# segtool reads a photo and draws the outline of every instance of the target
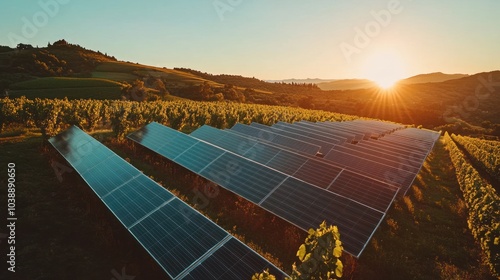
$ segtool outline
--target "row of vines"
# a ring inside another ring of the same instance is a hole
[[[127,132],[154,121],[179,130],[193,128],[206,124],[219,128],[228,128],[238,122],[247,124],[253,122],[271,125],[279,121],[292,122],[301,120],[318,121],[338,121],[351,120],[358,117],[328,112],[286,107],[234,103],[228,102],[163,101],[146,102],[99,100],[36,99],[32,100],[23,97],[14,99],[0,99],[0,133],[5,126],[13,124],[20,124],[30,128],[39,128],[44,137],[49,137],[57,134],[71,125],[75,125],[87,131],[92,131],[98,128],[111,128],[119,140],[123,139]]]
[[[471,158],[477,166],[485,171],[499,182],[500,182],[500,145],[492,142],[485,141],[480,139],[457,135],[452,134],[451,136],[454,141],[461,147],[467,151]]]
[[[464,155],[453,140],[448,133],[445,133],[445,138],[452,162],[456,170],[457,178],[461,188],[468,211],[468,225],[475,239],[480,243],[481,247],[487,258],[486,261],[493,275],[500,278],[500,196],[492,186],[483,179],[477,171],[466,159]]]

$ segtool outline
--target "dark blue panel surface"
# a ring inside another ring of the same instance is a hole
[[[141,144],[146,146],[155,147],[155,151],[163,146],[178,135],[176,131],[172,129],[168,130],[162,129],[165,127],[158,123],[153,122],[137,131],[128,135],[129,138]]]
[[[140,175],[141,173],[116,155],[112,155],[105,160],[94,166],[93,168],[89,169],[81,174],[85,180],[93,189],[99,197],[102,197],[121,185],[130,180],[134,177]]]
[[[197,266],[187,275],[183,279],[190,279],[194,280],[207,279],[234,280],[239,279],[248,280],[252,279],[252,275],[258,272],[261,272],[266,269],[279,280],[285,279],[285,274],[239,241],[235,238],[231,238],[220,248],[201,264]]]
[[[175,199],[153,213],[137,224],[130,228],[132,233],[161,266],[165,268],[174,279],[176,277],[187,268],[225,238],[229,234],[200,214],[177,199]]]
[[[257,204],[272,190],[282,182],[287,176],[272,170],[264,166],[247,160],[233,154],[226,153],[202,171],[200,175],[245,198]]]
[[[293,175],[309,158],[296,154],[285,151],[281,151],[269,161],[266,165],[277,170],[285,173],[286,174]]]
[[[316,228],[325,220],[329,224],[338,226],[341,234],[341,238],[345,250],[355,256],[359,256],[374,231],[385,214],[383,213],[362,205],[358,203],[316,187],[312,187],[306,183],[290,177],[277,188],[261,205],[262,207],[307,231],[309,228]]]
[[[128,227],[154,210],[170,199],[174,197],[171,193],[159,186],[153,181],[144,175],[140,175],[140,176],[128,182],[104,197],[103,196],[103,201],[108,207],[125,226]]]
[[[72,127],[67,131],[48,140],[68,161],[83,178],[111,211],[145,248],[171,278],[175,278],[181,273],[189,273],[190,269],[201,263],[227,241],[231,238],[229,234],[195,210],[176,198],[172,194],[140,172],[97,141],[76,127]],[[172,139],[180,138],[177,131],[169,129],[168,135]],[[163,127],[153,124],[153,131]],[[156,143],[146,141],[142,143]],[[279,271],[278,275],[284,274]]]
[[[203,142],[198,142],[176,158],[175,161],[179,164],[192,171],[198,173],[214,160],[226,152],[218,148]]]
[[[323,188],[327,188],[337,176],[342,169],[325,163],[325,162],[317,160],[308,160],[293,176],[299,179],[301,179],[307,182]]]
[[[199,142],[199,141],[182,133],[178,132],[178,135],[156,151],[157,152],[165,157],[173,159],[181,154],[186,150],[193,146],[195,144]]]

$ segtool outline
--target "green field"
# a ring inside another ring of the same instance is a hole
[[[126,82],[130,83],[139,78],[135,75],[129,73],[117,72],[105,72],[95,71],[91,73],[92,77],[93,78],[97,78],[111,80],[119,82]]]
[[[131,79],[134,75],[138,80],[145,76],[151,76],[164,79],[168,82],[171,82],[179,84],[200,84],[204,82],[207,82],[212,85],[217,86],[223,86],[217,83],[203,79],[192,74],[170,69],[123,62],[105,62],[94,68],[93,76],[95,72],[96,77],[101,77],[114,80],[126,78]]]
[[[48,77],[46,78],[39,78],[18,83],[12,85],[9,87],[13,90],[47,89],[74,88],[105,87],[120,87],[121,83],[105,79],[93,78],[79,78],[57,77]]]
[[[55,98],[62,99],[66,97],[71,100],[72,99],[94,99],[98,100],[117,99],[121,99],[121,91],[119,87],[85,87],[83,88],[65,88],[43,89],[17,90],[13,90],[9,91],[9,97],[13,98],[18,97],[24,96],[29,99],[40,98],[46,98],[53,99]]]
[[[12,85],[8,95],[11,97],[16,97],[25,96],[30,99],[37,98],[62,98],[66,97],[69,99],[97,99],[101,100],[110,99],[119,99],[121,95],[121,88],[122,84],[118,82],[105,79],[93,78],[77,78],[55,77],[49,77],[47,78],[39,78],[18,83]]]

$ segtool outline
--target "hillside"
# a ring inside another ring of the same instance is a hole
[[[434,73],[422,74],[410,77],[402,80],[397,83],[404,84],[408,84],[429,83],[434,83],[457,79],[469,76],[470,75],[464,74],[447,74],[439,72]]]
[[[339,80],[328,82],[320,83],[319,82],[318,87],[323,90],[345,90],[362,89],[366,89],[378,86],[375,82],[365,79],[345,79],[343,80]]]
[[[168,100],[182,98],[200,101],[220,101],[225,100],[246,103],[288,106],[322,110],[413,124],[470,135],[487,135],[500,136],[500,113],[497,109],[500,105],[500,95],[492,93],[498,92],[499,71],[471,75],[434,73],[419,75],[406,79],[390,90],[381,90],[371,81],[359,79],[330,81],[316,84],[317,79],[294,80],[285,80],[275,83],[267,82],[254,77],[246,77],[226,74],[216,75],[186,68],[153,67],[136,63],[120,61],[111,56],[60,40],[45,47],[38,48],[21,44],[14,49],[0,45],[0,92],[6,91],[13,97],[25,95],[30,98],[40,97],[77,99],[82,98],[145,100]],[[62,77],[71,78],[72,87],[61,87],[61,80],[44,80],[40,78],[60,78]],[[107,86],[91,86],[95,81],[90,78],[102,80]],[[34,88],[21,87],[25,81],[31,81]]]

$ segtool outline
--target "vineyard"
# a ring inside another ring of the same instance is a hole
[[[3,128],[13,124],[20,124],[30,128],[38,128],[45,138],[56,135],[71,125],[76,125],[87,131],[93,131],[98,128],[111,128],[118,139],[123,139],[127,132],[154,121],[179,130],[190,130],[206,124],[219,128],[225,128],[233,126],[237,122],[246,124],[256,122],[270,125],[279,121],[292,122],[300,120],[317,121],[335,121],[352,120],[358,118],[354,116],[328,112],[286,107],[220,102],[170,101],[140,102],[130,101],[47,99],[33,99],[21,98],[11,99],[5,98],[0,100],[0,133]]]
[[[500,182],[500,147],[497,143],[490,141],[486,141],[475,138],[452,134],[451,137],[456,144],[467,151],[467,152],[471,157],[474,163],[480,168],[486,171],[493,178],[499,182]]]
[[[453,135],[450,137],[446,132],[445,137],[448,147],[451,159],[456,171],[457,178],[461,188],[468,211],[468,225],[474,237],[481,247],[487,258],[486,262],[489,266],[492,273],[495,277],[500,277],[500,203],[500,196],[490,183],[486,182],[480,175],[474,166],[469,163],[457,144],[465,148],[468,153],[472,156],[473,161],[493,175],[498,174],[498,154],[499,146],[494,146],[480,140],[471,138]]]

